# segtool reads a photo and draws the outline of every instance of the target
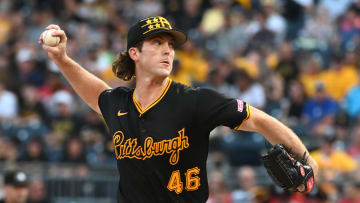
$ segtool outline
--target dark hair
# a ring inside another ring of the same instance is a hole
[[[130,58],[129,53],[128,51],[123,51],[118,54],[115,60],[112,65],[112,70],[115,75],[119,78],[124,80],[127,81],[131,80],[135,75],[135,65],[134,61]],[[135,45],[135,46],[141,53],[143,42],[143,40]]]

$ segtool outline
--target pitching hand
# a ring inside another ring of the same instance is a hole
[[[57,30],[53,32],[52,35],[55,36],[59,36],[60,38],[60,43],[54,47],[48,46],[43,43],[42,37],[41,34],[38,42],[43,45],[42,46],[45,51],[47,51],[48,55],[51,59],[55,61],[60,60],[66,57],[66,48],[67,38],[65,32],[57,25],[52,24],[48,26],[47,25],[46,30],[54,29]]]

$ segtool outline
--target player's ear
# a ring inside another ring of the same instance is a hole
[[[138,59],[138,55],[139,51],[136,47],[131,47],[133,48],[130,48],[128,52],[131,59],[135,61]]]

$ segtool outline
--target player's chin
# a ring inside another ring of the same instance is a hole
[[[156,70],[156,75],[161,76],[162,76],[166,77],[170,75],[172,69],[171,66],[161,66],[157,69]]]

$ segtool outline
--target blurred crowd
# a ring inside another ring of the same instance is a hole
[[[258,176],[261,165],[260,155],[268,146],[262,136],[256,133],[235,132],[223,127],[216,128],[210,135],[209,169],[210,197],[208,203],[267,202],[338,202],[345,203],[360,202],[360,101],[360,66],[360,0],[120,0],[0,0],[0,160],[9,166],[21,162],[78,163],[82,165],[77,174],[86,175],[88,168],[114,164],[112,141],[101,117],[90,110],[73,91],[55,64],[51,62],[38,43],[39,37],[48,24],[58,24],[66,33],[68,38],[67,53],[85,68],[105,81],[112,87],[123,86],[133,87],[135,83],[121,81],[114,76],[111,69],[112,62],[118,53],[126,48],[127,28],[140,18],[157,15],[165,16],[174,26],[189,34],[189,41],[177,50],[172,79],[191,86],[212,88],[230,97],[239,98],[277,118],[296,132],[310,150],[320,167],[316,190],[307,196],[284,192]]]

